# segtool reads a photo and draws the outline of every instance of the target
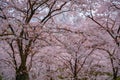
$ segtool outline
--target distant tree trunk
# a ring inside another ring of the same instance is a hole
[[[117,80],[117,76],[115,75],[114,74],[113,80]]]
[[[77,66],[78,68],[77,64],[78,62],[77,55],[76,53],[76,57],[74,67],[74,72],[73,76],[74,74],[73,78],[75,79],[72,80],[78,80],[77,75]]]
[[[74,79],[72,80],[78,80],[77,76],[75,75],[74,74]]]
[[[118,75],[117,71],[118,72],[116,68],[114,73],[113,71],[113,80],[117,80],[117,73]]]

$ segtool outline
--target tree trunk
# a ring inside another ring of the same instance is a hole
[[[78,80],[77,75],[77,66],[78,68],[77,64],[78,60],[77,57],[77,53],[76,56],[74,67],[74,77],[73,75],[74,80]]]
[[[117,73],[114,73],[113,76],[113,80],[117,80]]]
[[[16,80],[29,80],[29,76],[27,72],[19,72],[21,73],[17,73],[16,78]]]
[[[76,77],[75,75],[73,80],[78,80],[77,75]]]
[[[16,80],[29,80],[29,74],[27,70],[27,67],[25,65],[21,64],[19,68],[16,72]]]
[[[25,69],[27,68],[22,67],[24,68],[19,69],[16,73],[16,80],[29,80],[29,74],[27,70]]]

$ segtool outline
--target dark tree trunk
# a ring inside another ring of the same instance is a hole
[[[21,64],[18,69],[17,71],[16,69],[16,80],[29,80],[29,74],[27,70],[26,63],[27,62],[25,62],[21,63]]]
[[[16,78],[16,80],[29,80],[29,76],[27,72],[20,72],[22,73],[17,73]]]
[[[29,80],[29,74],[26,68],[27,67],[21,66],[23,67],[20,67],[18,71],[16,73],[16,80]]]

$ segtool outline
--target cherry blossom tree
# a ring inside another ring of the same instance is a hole
[[[119,20],[120,14],[120,0],[108,0],[110,1],[104,0],[1,0],[0,3],[0,48],[1,52],[0,53],[3,57],[0,57],[0,67],[4,67],[7,71],[8,67],[11,68],[10,74],[14,73],[16,77],[10,80],[39,80],[41,79],[46,80],[62,80],[60,79],[67,80],[102,80],[109,79],[118,80],[120,76],[120,54],[119,56],[120,48],[120,18]],[[10,79],[8,77],[6,80]],[[3,68],[1,72],[5,70],[3,70]],[[3,78],[4,80],[4,75]]]
[[[16,80],[29,80],[29,71],[31,67],[32,63],[32,61],[31,63],[33,57],[37,52],[38,47],[43,45],[36,45],[36,43],[38,44],[40,40],[44,42],[46,42],[46,46],[48,44],[47,41],[45,41],[44,36],[45,38],[44,34],[48,32],[43,29],[45,23],[51,18],[56,15],[62,13],[62,8],[66,5],[67,1],[51,0],[15,0],[17,1],[11,0],[1,0],[0,3],[0,9],[1,29],[0,33],[1,39],[4,43],[5,41],[7,46],[8,45],[9,48],[8,48],[7,52],[12,60],[13,61],[10,61],[16,73]],[[30,61],[26,60],[28,59],[29,56],[31,58]],[[37,22],[38,23],[33,23],[33,22]],[[27,65],[28,63],[29,62],[29,66]],[[4,48],[6,48],[5,46]]]

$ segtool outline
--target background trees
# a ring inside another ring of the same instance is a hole
[[[104,40],[104,44],[100,46],[97,46],[97,49],[104,51],[108,54],[111,66],[113,80],[117,80],[119,77],[119,57],[118,59],[119,55],[119,32],[120,24],[119,22],[120,20],[118,19],[119,15],[119,9],[114,7],[116,6],[115,5],[119,6],[117,5],[120,5],[118,3],[114,1],[111,1],[106,3],[104,2],[105,5],[108,5],[106,6],[102,6],[107,8],[103,9],[101,9],[94,14],[93,14],[91,9],[90,11],[90,15],[88,17],[94,22],[98,25],[98,29],[102,30],[100,32],[105,36],[99,36],[103,39],[101,40]],[[102,15],[101,16],[101,11],[102,13],[104,10],[104,14],[103,12]]]

